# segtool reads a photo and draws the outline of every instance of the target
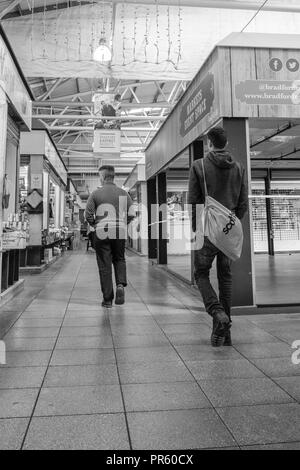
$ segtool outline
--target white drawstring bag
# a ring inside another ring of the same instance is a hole
[[[204,217],[204,232],[210,241],[212,243],[228,257],[234,261],[240,258],[243,244],[243,231],[241,221],[237,218],[235,214],[213,198],[208,195],[203,160],[202,161],[202,166],[204,182],[205,194]]]

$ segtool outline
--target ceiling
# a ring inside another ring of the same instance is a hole
[[[82,181],[89,180],[89,189],[97,184],[97,170],[101,157],[93,152],[93,128],[97,120],[94,115],[92,97],[96,91],[108,92],[121,95],[121,157],[109,162],[114,163],[120,183],[124,180],[141,157],[145,149],[217,42],[234,31],[281,33],[298,33],[300,21],[300,4],[299,0],[230,0],[137,0],[128,1],[106,0],[79,0],[75,1],[53,0],[0,0],[0,20],[32,90],[35,100],[33,104],[34,127],[44,126],[49,130],[74,180]],[[103,33],[112,50],[113,58],[109,65],[99,65],[92,60],[92,51]],[[266,132],[272,133],[279,128],[277,124],[262,130],[258,127],[255,134],[258,138]],[[273,140],[272,145],[279,153],[282,142]],[[255,146],[256,153],[260,150],[261,143]],[[283,137],[288,130],[279,134]]]

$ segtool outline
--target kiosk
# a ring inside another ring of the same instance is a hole
[[[174,174],[181,174],[181,178],[188,180],[188,170],[194,160],[204,156],[206,140],[205,135],[210,128],[216,125],[221,125],[227,130],[229,141],[229,149],[236,160],[242,163],[247,172],[249,191],[249,213],[243,218],[244,244],[242,256],[233,266],[234,283],[233,306],[252,306],[258,304],[255,279],[253,210],[251,188],[251,180],[261,178],[265,184],[263,194],[255,194],[256,199],[260,197],[265,209],[265,218],[268,235],[268,256],[272,256],[272,242],[274,235],[271,205],[277,206],[276,197],[282,199],[281,193],[271,194],[271,181],[275,179],[299,180],[300,132],[300,83],[299,79],[300,57],[300,35],[283,35],[240,33],[232,33],[216,46],[199,71],[146,150],[146,171],[149,209],[153,203],[163,204],[167,202],[169,177],[174,178]],[[154,259],[161,264],[168,265],[168,238],[162,235],[167,232],[167,206],[161,211],[156,211],[157,238],[149,242],[148,254],[150,259]],[[299,197],[293,189],[293,194],[284,197],[297,200],[293,214],[289,213],[288,218],[295,217],[299,203]],[[192,254],[189,254],[184,263],[190,267],[185,270],[192,273]],[[292,252],[296,244],[291,238],[290,248]],[[293,236],[297,234],[295,220]],[[191,273],[189,281],[193,283],[193,277]]]

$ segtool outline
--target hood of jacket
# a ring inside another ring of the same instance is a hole
[[[226,151],[213,151],[209,153],[208,153],[207,157],[212,163],[220,168],[226,168],[230,169],[230,168],[234,167],[235,163],[232,158],[230,152]]]

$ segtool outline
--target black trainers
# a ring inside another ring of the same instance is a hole
[[[231,326],[230,320],[229,319],[225,312],[221,310],[218,310],[213,316],[213,329],[211,337],[211,345],[214,347],[219,347],[224,345],[225,339],[226,334],[228,333]]]
[[[118,285],[117,287],[115,300],[115,304],[117,305],[121,305],[125,303],[125,295],[124,286],[122,285]]]
[[[107,301],[103,300],[101,305],[106,308],[112,308],[112,301]]]
[[[224,344],[222,345],[227,346],[232,346],[231,333],[231,332],[232,331],[228,330],[225,335],[224,338]]]

